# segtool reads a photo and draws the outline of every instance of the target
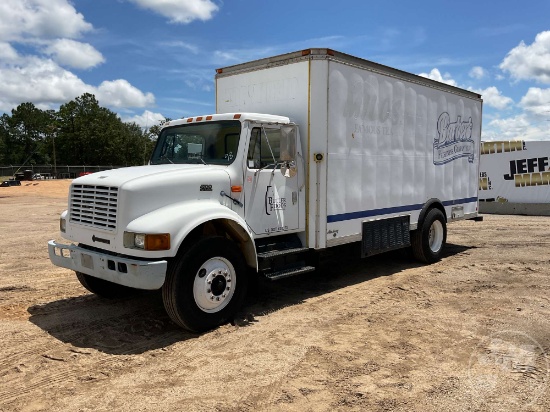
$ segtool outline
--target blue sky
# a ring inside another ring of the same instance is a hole
[[[0,4],[0,112],[8,113],[19,104],[30,101],[39,107],[55,109],[85,92],[94,93],[101,104],[118,113],[123,120],[137,122],[145,128],[165,117],[173,118],[214,112],[214,76],[216,68],[273,55],[314,47],[326,47],[481,93],[484,99],[483,140],[505,139],[550,140],[550,4],[549,0],[513,1],[390,1],[332,1],[184,0],[3,0]]]

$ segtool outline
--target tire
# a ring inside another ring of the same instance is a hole
[[[77,278],[85,289],[98,296],[107,299],[115,299],[127,297],[137,293],[136,289],[114,283],[79,272],[75,272]]]
[[[419,228],[412,233],[411,240],[413,255],[418,260],[427,263],[433,263],[440,260],[445,246],[447,233],[446,222],[445,217],[441,211],[436,208],[432,208],[427,214],[420,228]]]
[[[204,332],[230,320],[242,304],[248,287],[248,272],[241,252],[235,243],[223,237],[204,237],[183,253],[170,262],[162,292],[165,309],[172,320],[181,327],[194,332]]]

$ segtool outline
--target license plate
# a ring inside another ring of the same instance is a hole
[[[88,254],[82,253],[81,256],[81,264],[82,266],[90,269],[94,269],[93,260],[92,256]]]

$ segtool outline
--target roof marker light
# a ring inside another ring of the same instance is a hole
[[[233,118],[234,119],[240,119],[241,115],[242,114],[235,114]]]
[[[200,116],[196,118],[196,121],[202,121],[203,117],[201,116]]]
[[[187,121],[189,123],[193,121],[193,120],[192,116],[191,118],[188,118]]]
[[[210,115],[205,117],[207,118],[205,120],[207,121],[212,120],[212,116]]]

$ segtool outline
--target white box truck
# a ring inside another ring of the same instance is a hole
[[[252,276],[264,276],[274,280],[315,270],[315,256],[328,248],[359,241],[363,257],[399,248],[411,247],[415,257],[427,263],[437,261],[442,256],[449,222],[465,219],[477,219],[479,158],[482,106],[481,95],[328,49],[309,49],[216,70],[216,114],[188,117],[164,124],[148,165],[94,173],[71,182],[68,210],[60,216],[61,235],[72,244],[49,241],[49,255],[53,264],[74,270],[83,286],[99,296],[115,298],[135,289],[161,289],[165,307],[173,322],[192,331],[205,331],[230,319],[241,304]]]

